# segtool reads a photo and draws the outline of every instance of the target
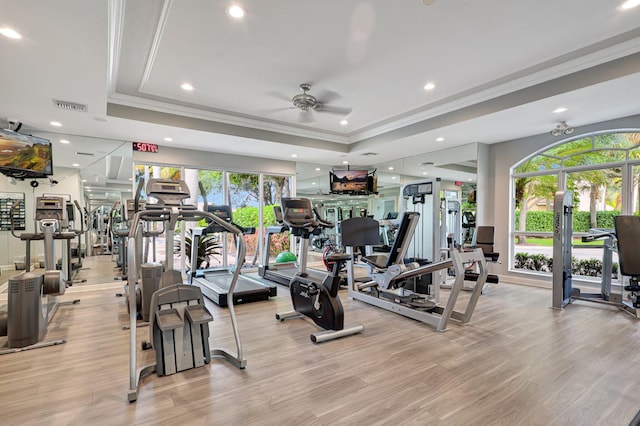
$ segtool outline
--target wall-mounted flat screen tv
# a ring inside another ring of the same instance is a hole
[[[33,178],[49,176],[53,174],[52,157],[52,146],[49,140],[37,137],[19,133],[4,129],[0,129],[0,171],[6,175],[18,178]]]
[[[343,193],[358,192],[368,192],[368,170],[334,170],[330,175],[330,188],[331,192]]]

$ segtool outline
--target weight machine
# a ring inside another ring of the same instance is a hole
[[[438,331],[445,331],[451,318],[462,324],[470,322],[487,275],[486,262],[481,249],[467,252],[452,251],[451,258],[431,263],[422,264],[415,262],[405,262],[405,257],[411,241],[415,238],[415,231],[421,215],[416,212],[405,212],[392,248],[389,255],[363,256],[360,259],[370,266],[369,280],[357,281],[354,276],[354,264],[352,260],[347,261],[348,288],[350,297],[422,322],[432,326]],[[343,240],[347,255],[352,255],[354,247],[376,244],[379,240],[378,231],[379,223],[371,218],[354,218],[342,222]],[[447,271],[451,267],[455,272],[455,278],[445,304],[441,304],[433,295],[416,292],[417,285],[413,290],[406,287],[409,281]],[[464,273],[465,265],[471,263],[478,265],[478,280],[464,310],[456,310],[457,301],[464,282]]]
[[[572,272],[573,210],[573,191],[557,191],[554,198],[553,233],[553,283],[552,308],[561,309],[575,300],[579,300],[611,305],[640,319],[640,287],[637,282],[640,275],[640,256],[638,256],[637,244],[640,239],[640,219],[636,216],[618,216],[614,218],[615,230],[593,229],[589,234],[582,237],[583,242],[602,240],[603,244],[602,280],[600,286],[600,292],[583,292],[580,288],[573,288]],[[621,279],[619,292],[613,292],[612,277],[613,253],[618,252],[620,275],[629,277],[629,284],[624,286]],[[626,291],[628,300],[624,300]]]

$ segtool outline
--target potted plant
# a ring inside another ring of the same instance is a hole
[[[196,267],[198,269],[205,269],[210,267],[210,257],[214,255],[221,255],[221,251],[218,250],[222,247],[218,234],[208,234],[200,237],[198,241],[197,254],[198,263]],[[192,229],[187,229],[185,237],[185,250],[186,262],[189,267],[191,267],[190,263],[192,256]],[[181,240],[179,236],[174,240],[174,253],[181,253]]]

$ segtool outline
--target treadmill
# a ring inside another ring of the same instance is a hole
[[[223,267],[206,270],[194,270],[189,275],[189,283],[200,287],[204,295],[213,302],[222,307],[228,306],[228,299],[229,287],[233,274],[230,268]],[[267,300],[271,297],[277,296],[277,285],[259,283],[239,274],[233,297],[233,303],[236,304]],[[255,228],[245,228],[233,223],[231,207],[227,205],[207,206],[205,200],[205,207],[208,212],[224,220],[241,231],[238,237],[244,234],[255,234]],[[206,228],[194,228],[192,236],[192,247],[198,247],[200,238],[211,233],[227,233],[226,229],[212,221]],[[197,258],[198,250],[192,250],[191,265],[197,265]],[[237,259],[244,259],[244,253],[238,253]]]
[[[288,286],[291,280],[298,271],[298,267],[296,262],[269,263],[269,258],[272,235],[279,234],[289,230],[288,226],[284,224],[282,210],[280,206],[274,206],[274,214],[277,224],[266,228],[265,243],[263,258],[263,264],[259,266],[258,273],[261,278],[283,285]]]
[[[269,255],[270,251],[271,235],[284,232],[290,229],[284,224],[282,210],[280,206],[274,206],[274,215],[278,224],[267,228],[264,251],[263,264],[259,266],[259,275],[262,279],[274,282],[288,287],[291,280],[299,270],[297,262],[269,263]],[[305,273],[321,281],[327,276],[327,272],[322,271],[311,268],[307,268]],[[318,227],[317,234],[322,230]],[[315,208],[313,213],[317,215]]]

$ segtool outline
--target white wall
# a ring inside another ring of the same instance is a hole
[[[488,208],[481,207],[478,225],[495,225],[495,250],[500,253],[501,263],[492,266],[492,270],[511,282],[518,282],[536,285],[551,286],[551,278],[538,277],[529,273],[507,272],[510,255],[509,251],[509,239],[511,200],[512,196],[510,173],[511,167],[530,155],[563,140],[548,133],[525,138],[489,145],[488,159],[479,155],[478,167],[479,171],[478,184],[478,206],[488,206]],[[610,121],[577,127],[572,137],[599,131],[616,131],[640,128],[640,115]],[[483,167],[488,167],[489,173],[479,173]]]
[[[16,231],[17,235],[23,232],[34,232],[35,228],[33,219],[34,215],[34,202],[36,197],[45,194],[69,194],[72,200],[77,200],[83,205],[83,199],[81,192],[80,180],[76,169],[60,168],[54,167],[54,174],[51,178],[60,182],[52,186],[47,179],[37,179],[39,185],[36,189],[30,186],[31,178],[23,181],[17,181],[13,186],[4,175],[0,175],[0,192],[25,193],[26,231]],[[15,256],[25,255],[26,249],[26,243],[12,236],[10,231],[0,231],[0,267],[4,270],[14,269],[13,261]],[[37,260],[37,255],[43,252],[43,245],[41,241],[31,243],[31,259],[33,265]],[[56,259],[62,255],[61,241],[56,241],[55,253]],[[1,277],[0,281],[4,281]]]
[[[222,169],[237,172],[242,172],[263,173],[296,176],[296,163],[291,161],[286,161],[218,153],[183,149],[161,146],[158,153],[148,153],[136,151],[133,152],[133,162],[137,164],[154,164],[174,166],[176,167],[183,166],[201,169],[218,170]]]

